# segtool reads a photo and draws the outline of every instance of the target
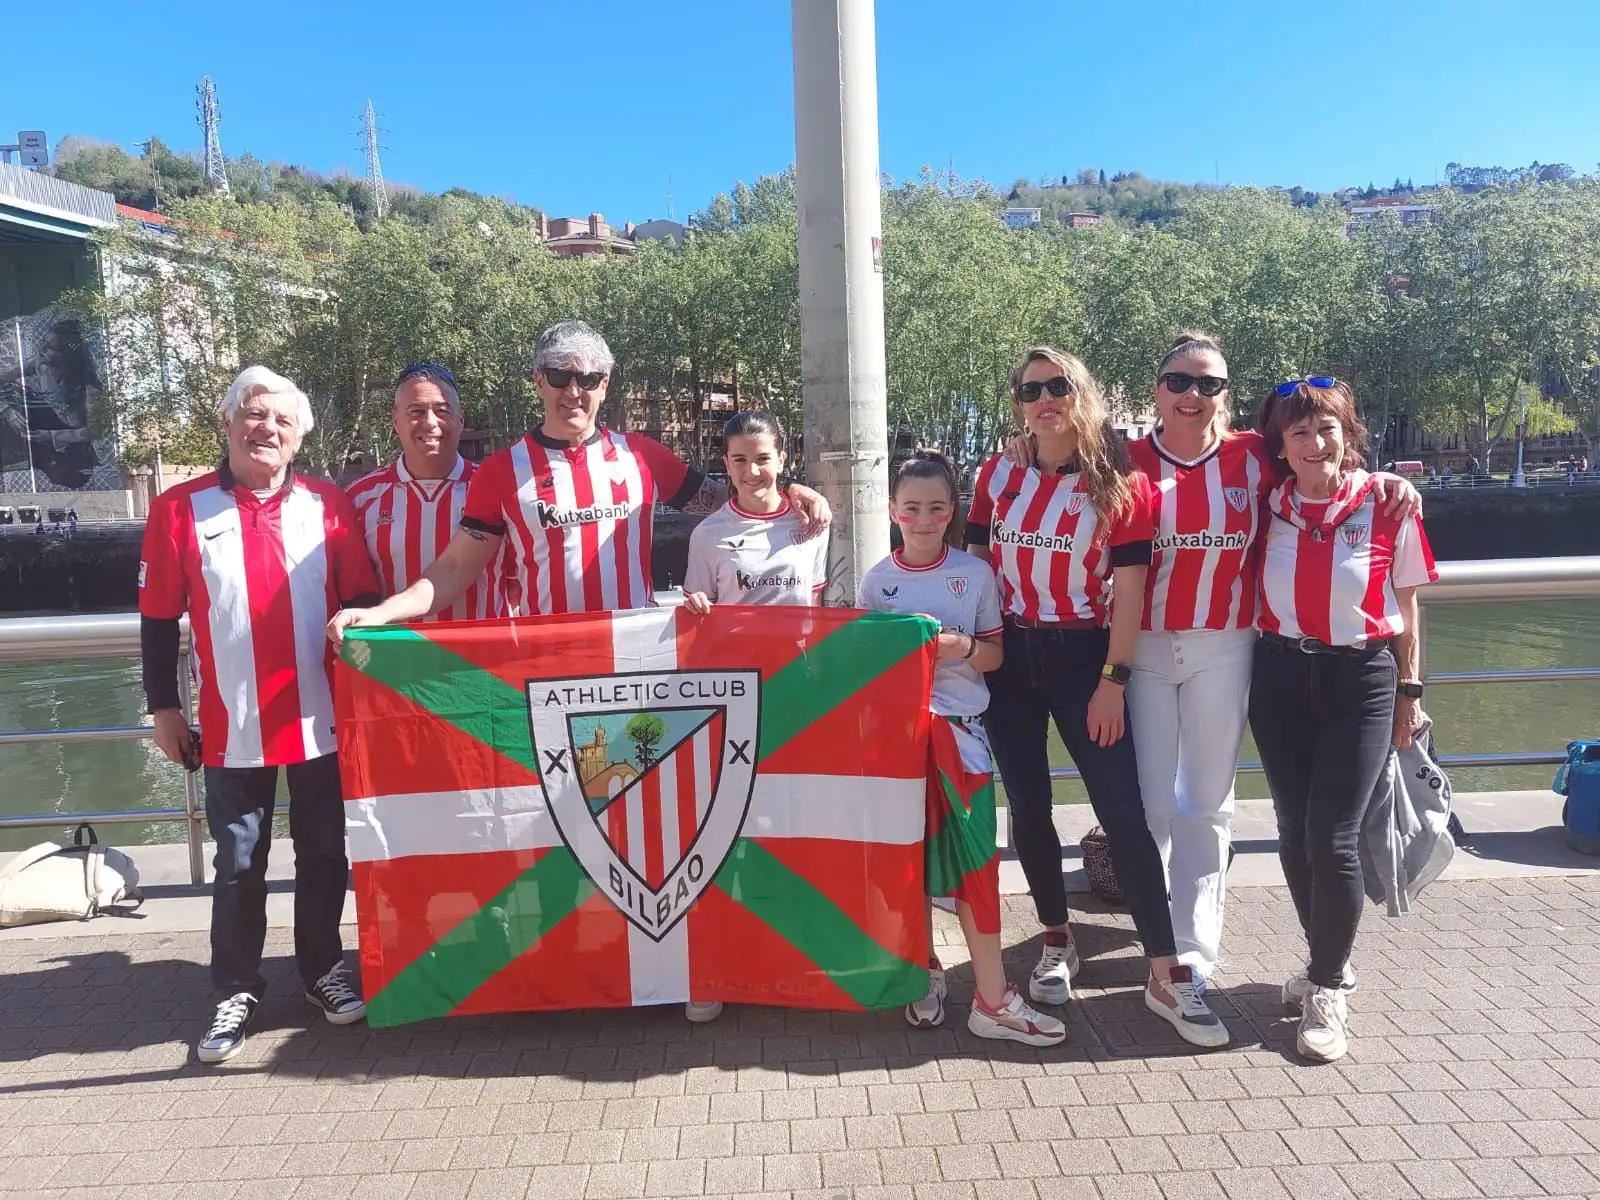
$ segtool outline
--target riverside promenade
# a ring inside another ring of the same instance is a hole
[[[1600,1185],[1600,864],[1565,850],[1549,793],[1521,792],[1457,797],[1474,845],[1400,922],[1369,908],[1357,949],[1352,1053],[1339,1065],[1311,1067],[1298,1061],[1277,986],[1300,965],[1304,947],[1275,863],[1268,806],[1241,802],[1226,938],[1228,961],[1211,996],[1235,1036],[1231,1049],[1197,1055],[1141,1006],[1142,969],[1127,916],[1078,894],[1075,922],[1085,959],[1064,1047],[1043,1051],[979,1041],[964,1032],[971,977],[953,918],[937,914],[936,937],[953,986],[947,1027],[927,1034],[906,1028],[898,1012],[854,1016],[733,1006],[713,1025],[688,1025],[677,1008],[468,1018],[379,1031],[316,1022],[294,983],[286,886],[275,884],[266,973],[272,984],[243,1053],[220,1067],[198,1065],[191,1046],[206,1020],[206,899],[186,886],[181,847],[136,850],[154,884],[143,917],[0,932],[0,1192],[32,1197],[482,1197],[577,1198],[747,1195],[898,1200],[1072,1198],[1597,1197]],[[1010,975],[1023,979],[1038,949],[1030,903],[1015,893],[1004,898]],[[1062,805],[1058,824],[1074,845],[1088,814]],[[288,845],[280,846],[274,876],[288,875]]]

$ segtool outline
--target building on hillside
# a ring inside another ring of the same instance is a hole
[[[636,245],[650,240],[669,241],[681,248],[689,227],[677,221],[664,219],[655,219],[640,224],[633,229],[633,239]]]
[[[1387,196],[1353,202],[1346,207],[1347,220],[1346,235],[1351,236],[1386,212],[1394,213],[1400,224],[1404,226],[1430,222],[1437,206],[1433,204],[1419,201],[1413,196]]]
[[[1061,215],[1060,219],[1065,226],[1070,229],[1080,229],[1093,227],[1099,224],[1103,219],[1102,214],[1091,212],[1070,212]]]
[[[630,223],[617,232],[606,223],[600,213],[594,212],[586,218],[568,217],[549,218],[541,214],[538,220],[538,234],[548,249],[557,256],[599,258],[609,254],[630,255],[636,252],[635,227]]]
[[[1000,210],[1000,219],[1009,228],[1016,230],[1038,227],[1042,221],[1042,209],[1038,208],[1014,207],[1008,207]]]

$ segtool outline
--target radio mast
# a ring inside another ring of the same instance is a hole
[[[362,122],[366,159],[367,180],[376,217],[381,220],[388,215],[388,202],[379,155],[378,129],[374,107],[369,98],[362,116]]]
[[[205,75],[197,88],[197,120],[203,131],[204,142],[203,157],[203,173],[208,183],[217,191],[228,193],[230,189],[218,131],[220,117],[215,86],[211,76]]]

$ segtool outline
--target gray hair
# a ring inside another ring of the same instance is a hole
[[[229,386],[219,406],[219,413],[225,422],[231,423],[242,404],[257,393],[295,397],[297,403],[297,429],[302,436],[308,433],[314,428],[313,411],[308,397],[293,382],[264,366],[252,365],[240,372]]]
[[[552,325],[540,334],[535,344],[533,359],[534,370],[550,367],[596,370],[609,375],[616,362],[604,338],[588,324],[579,320],[568,320]]]
[[[458,412],[463,410],[458,390],[454,381],[443,369],[436,370],[430,366],[424,366],[405,375],[395,389],[392,404],[398,408],[401,393],[407,385],[423,380],[431,382],[444,394],[454,410]]]

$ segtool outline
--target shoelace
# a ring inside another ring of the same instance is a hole
[[[1178,1003],[1179,1012],[1186,1018],[1209,1020],[1214,1016],[1206,1005],[1195,984],[1191,981],[1169,983],[1168,987]]]
[[[213,1023],[206,1038],[213,1038],[223,1034],[236,1032],[248,1015],[249,1005],[247,1001],[233,996],[219,1003]]]
[[[1345,1025],[1345,1019],[1340,1013],[1335,994],[1325,989],[1317,988],[1311,992],[1307,1000],[1319,1023],[1331,1029],[1342,1030]]]
[[[1073,944],[1069,943],[1060,945],[1048,943],[1042,948],[1040,968],[1053,968],[1069,961]]]
[[[334,967],[318,982],[317,987],[325,998],[336,1005],[358,1000],[357,994],[344,978],[347,969],[342,963]]]

